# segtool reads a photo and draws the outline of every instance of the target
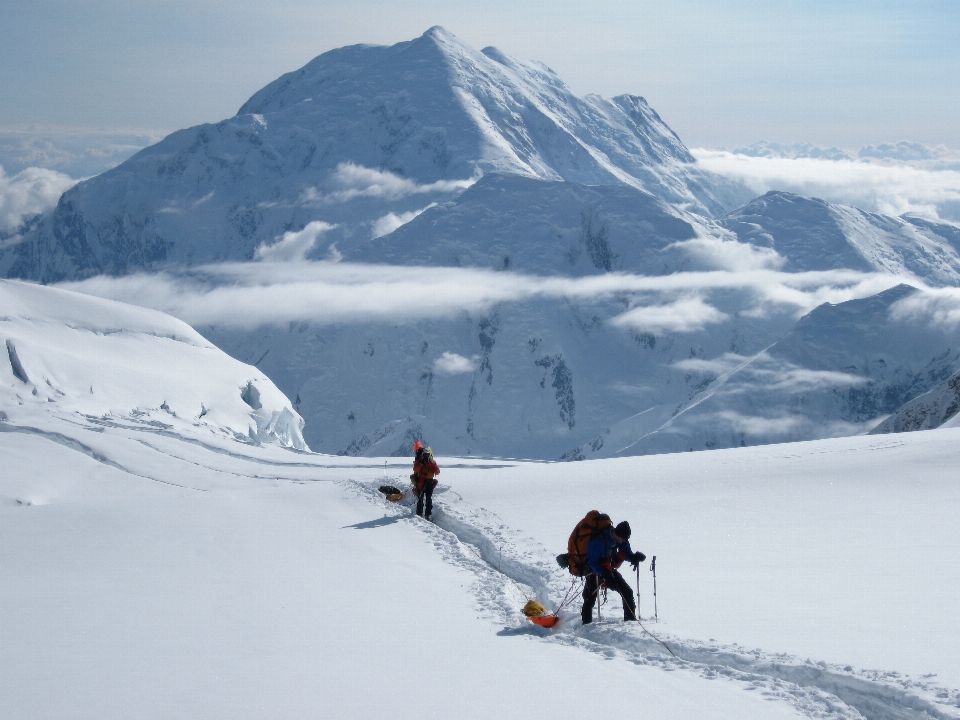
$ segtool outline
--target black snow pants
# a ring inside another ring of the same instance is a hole
[[[621,595],[622,599],[625,620],[635,620],[636,607],[633,590],[619,572],[615,570],[604,576],[609,589],[617,592]],[[600,579],[595,573],[591,573],[586,576],[583,594],[584,601],[581,614],[583,623],[588,624],[592,622],[593,609],[597,600],[600,587]]]
[[[423,489],[417,493],[418,500],[416,507],[416,515],[423,516],[427,519],[431,518],[433,506],[432,499],[433,491],[437,483],[436,479],[425,482]]]

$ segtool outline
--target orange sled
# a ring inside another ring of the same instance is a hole
[[[556,615],[541,615],[539,616],[531,617],[527,618],[533,623],[542,627],[551,628],[559,621],[559,617]]]
[[[393,486],[384,485],[386,486],[380,486],[379,491],[385,495],[387,500],[394,502],[401,502],[405,497],[405,493],[401,490]]]

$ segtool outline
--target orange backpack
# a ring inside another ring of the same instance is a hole
[[[596,510],[591,510],[576,526],[568,539],[568,554],[567,561],[569,570],[572,575],[580,576],[590,573],[587,561],[587,546],[590,541],[612,525],[611,517]]]

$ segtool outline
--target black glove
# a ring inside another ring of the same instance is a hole
[[[638,568],[639,564],[643,562],[647,557],[643,553],[638,551],[630,558],[630,561],[633,566],[635,571]]]

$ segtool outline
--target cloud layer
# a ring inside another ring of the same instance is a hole
[[[6,175],[0,166],[0,233],[9,233],[15,231],[25,217],[42,212],[56,205],[62,193],[74,185],[77,181],[62,173],[56,171],[32,167],[24,170],[11,177]]]
[[[755,156],[725,151],[694,149],[692,153],[706,169],[745,183],[758,195],[771,190],[779,190],[821,198],[830,202],[853,205],[867,211],[893,215],[915,212],[931,217],[960,222],[960,169],[936,169],[899,162],[868,162],[869,154],[860,160],[813,157]],[[892,146],[888,148],[863,149],[876,155],[896,157],[897,153],[919,152],[914,148]]]
[[[311,221],[302,230],[286,232],[275,244],[262,244],[255,250],[255,259],[268,262],[296,262],[303,261],[308,253],[314,246],[320,235],[336,227],[337,226],[321,221]],[[334,247],[332,252],[336,252]]]
[[[140,274],[121,277],[98,277],[62,285],[66,288],[165,311],[197,327],[211,324],[242,328],[301,321],[323,324],[380,321],[401,322],[453,317],[462,312],[482,312],[497,304],[544,299],[585,302],[616,299],[619,306],[627,300],[625,311],[612,310],[608,322],[633,329],[687,332],[724,320],[724,310],[717,306],[725,292],[738,291],[738,312],[762,315],[775,310],[801,315],[823,302],[838,302],[872,295],[901,282],[901,278],[884,274],[835,271],[790,274],[768,269],[679,273],[666,276],[649,276],[615,273],[580,278],[544,277],[477,269],[447,268],[420,273],[409,267],[302,261],[286,262],[233,263],[200,267],[178,273]]]
[[[405,224],[409,222],[427,210],[436,206],[436,202],[431,204],[423,208],[399,214],[391,212],[375,221],[372,228],[372,237],[377,238],[390,233]]]
[[[442,180],[431,183],[421,184],[411,179],[392,173],[345,162],[339,164],[325,184],[326,188],[308,187],[302,194],[300,200],[302,204],[334,204],[347,202],[359,198],[374,198],[382,200],[395,201],[411,196],[438,193],[452,193],[468,188],[477,181],[477,177],[461,180]]]

